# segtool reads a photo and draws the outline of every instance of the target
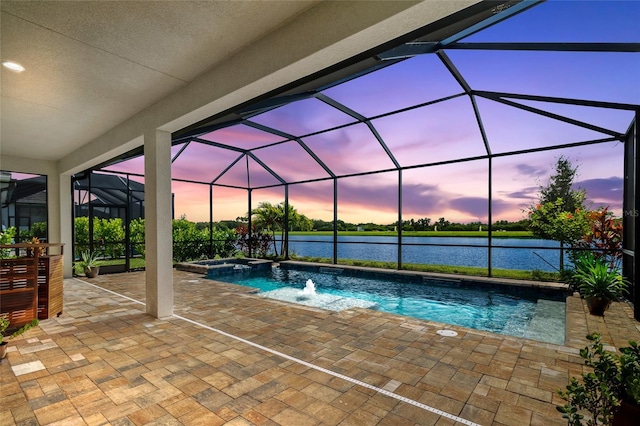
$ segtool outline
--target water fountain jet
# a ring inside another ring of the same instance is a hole
[[[316,294],[316,290],[314,282],[310,279],[309,278],[306,282],[305,287],[302,291],[302,294],[307,295],[314,295]]]

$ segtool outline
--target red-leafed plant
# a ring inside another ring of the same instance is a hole
[[[606,261],[612,270],[616,270],[620,267],[620,263],[622,258],[622,223],[614,218],[612,213],[608,211],[608,207],[601,210],[588,212],[587,217],[590,224],[590,231],[576,244],[579,247],[595,249],[594,254],[595,258],[600,258]]]
[[[246,256],[251,250],[252,256],[264,257],[268,254],[273,242],[272,236],[266,233],[259,231],[254,224],[251,228],[251,232],[249,232],[249,227],[243,224],[237,227],[236,230],[237,244]]]

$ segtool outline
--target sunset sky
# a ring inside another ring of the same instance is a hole
[[[401,109],[464,93],[436,54],[420,55],[324,90],[322,94],[368,118],[402,168],[487,155],[469,95],[463,95],[422,107],[379,117]],[[539,95],[640,105],[640,53],[459,50],[444,50],[473,90]],[[493,158],[493,220],[518,220],[524,218],[523,210],[537,199],[539,184],[546,184],[559,156],[567,157],[578,170],[575,186],[584,188],[593,207],[610,206],[616,215],[621,215],[623,172],[623,144],[615,141],[595,145]],[[640,1],[549,1],[468,37],[461,42],[640,42]],[[393,163],[368,126],[320,100],[310,97],[249,118],[253,122],[298,137],[338,176],[395,168]],[[487,221],[488,159],[403,170],[403,219],[427,217],[459,222]],[[567,123],[475,95],[492,154],[607,138],[611,135]],[[296,142],[246,125],[235,125],[203,135],[202,139],[250,150],[286,182],[328,178],[327,172]],[[349,222],[391,223],[398,220],[398,175],[397,171],[338,179],[339,219]],[[247,166],[252,187],[279,183],[253,159],[244,158],[220,177],[221,172],[241,154],[192,141],[173,164],[172,175],[175,179],[195,180],[237,186],[247,186]],[[631,111],[509,99],[514,102],[558,114],[619,133],[625,133],[635,114]],[[333,219],[333,182],[329,181],[289,185],[289,202],[307,217],[328,220]],[[185,214],[190,221],[209,220],[209,186],[174,181],[175,217]],[[214,221],[247,215],[247,196],[245,191],[216,186],[214,190]],[[278,203],[284,200],[283,188],[253,190],[253,207],[262,201]],[[113,171],[143,173],[143,162],[140,157],[107,168]],[[181,145],[172,148],[178,154]]]

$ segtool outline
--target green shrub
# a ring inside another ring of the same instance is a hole
[[[199,231],[194,223],[183,218],[173,221],[173,261],[180,262],[199,259],[203,253],[207,253],[209,240],[208,236],[208,232]]]
[[[640,405],[640,349],[635,341],[629,341],[629,347],[620,348],[621,355],[605,350],[599,333],[594,333],[586,337],[592,344],[580,350],[580,354],[588,371],[581,374],[581,380],[575,377],[571,377],[565,390],[558,390],[559,396],[566,401],[565,405],[556,407],[570,426],[581,426],[586,417],[584,413],[589,413],[585,423],[589,426],[602,425],[611,425],[615,412],[619,409],[622,399]]]
[[[93,232],[94,234],[94,248],[99,252],[112,259],[116,259],[124,255],[125,251],[125,233],[123,221],[119,218],[106,219],[100,218],[94,218]]]
[[[12,244],[15,234],[15,227],[9,227],[4,231],[0,232],[0,244],[5,245]],[[3,258],[10,256],[10,249],[0,249],[0,257]]]
[[[132,253],[141,255],[144,258],[146,254],[145,247],[145,220],[142,218],[138,218],[131,221],[129,226],[130,230],[130,243],[132,247]]]
[[[81,217],[76,217],[74,220],[74,250],[75,258],[79,258],[84,250],[89,249],[89,221],[88,217],[85,216]]]

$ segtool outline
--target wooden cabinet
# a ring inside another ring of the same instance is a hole
[[[38,277],[37,258],[33,257],[20,257],[22,258],[4,259],[0,259],[0,313],[5,316],[10,322],[11,326],[21,326],[30,322],[38,316],[37,308],[38,292]]]
[[[45,319],[61,314],[63,309],[63,245],[42,243],[37,245],[27,244],[1,245],[0,248],[9,248],[15,257],[0,259],[0,314],[7,316],[12,326],[20,326],[29,322],[36,318]],[[60,253],[54,254],[54,249]]]
[[[63,255],[47,255],[38,257],[38,319],[45,319],[60,315],[63,309]]]

